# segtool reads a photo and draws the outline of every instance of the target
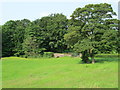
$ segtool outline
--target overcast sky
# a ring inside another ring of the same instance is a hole
[[[30,20],[32,21],[36,19],[40,18],[44,16],[46,16],[52,13],[62,13],[68,17],[69,18],[72,13],[75,9],[79,7],[83,7],[88,4],[103,3],[108,3],[112,5],[114,11],[118,14],[118,1],[120,0],[93,0],[95,1],[91,0],[81,0],[83,1],[77,0],[2,0],[0,3],[0,12],[1,12],[0,16],[1,20],[0,21],[0,25],[4,24],[6,21],[11,20],[20,20],[25,18]]]

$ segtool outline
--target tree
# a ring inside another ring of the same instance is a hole
[[[67,46],[63,37],[66,32],[67,28],[67,17],[62,14],[52,14],[46,17],[43,17],[32,22],[26,19],[13,21],[14,20],[11,20],[7,22],[2,26],[3,34],[3,56],[10,56],[14,55],[16,56],[20,56],[25,54],[27,56],[43,53],[43,51],[61,52],[65,50],[67,47]]]
[[[17,20],[15,21],[11,20],[5,23],[2,27],[2,47],[3,45],[2,52],[2,56],[10,56],[14,55],[18,56],[23,54],[22,45],[24,38],[24,37],[26,26],[27,28],[30,22],[29,20],[25,19],[22,20]]]
[[[117,30],[113,24],[111,25],[110,21],[112,21],[112,23],[115,23],[117,20],[112,19],[112,16],[117,14],[113,11],[113,10],[110,4],[104,3],[105,4],[101,3],[102,4],[91,4],[84,6],[86,7],[81,8],[77,8],[73,13],[71,16],[71,19],[69,21],[68,33],[64,36],[65,39],[69,45],[70,46],[77,52],[82,53],[82,60],[86,63],[90,62],[89,57],[91,57],[92,61],[93,64],[95,60],[94,59],[95,54],[100,50],[101,45],[105,47],[103,48],[110,47],[114,48],[111,44],[115,44],[114,40],[116,40],[116,37],[115,37]],[[107,41],[109,40],[109,44],[107,44],[103,43],[104,40]],[[109,37],[107,36],[111,34],[112,34],[111,37]],[[117,22],[115,25],[117,26]]]
[[[13,31],[16,29],[16,25],[15,21],[11,20],[7,22],[2,26],[2,56],[9,56],[14,55],[14,53],[13,49],[15,45],[14,40],[14,36],[13,36],[15,32]]]
[[[17,20],[16,23],[17,24],[16,27],[16,33],[14,37],[15,37],[15,43],[14,41],[15,45],[14,50],[15,54],[13,55],[18,56],[24,55],[24,53],[23,49],[22,44],[26,35],[25,34],[27,33],[25,33],[27,29],[27,26],[28,28],[30,24],[30,20],[26,19],[22,19],[24,20]]]
[[[35,37],[33,37],[29,35],[28,35],[24,41],[23,46],[24,53],[26,57],[36,56],[40,53],[37,52],[39,52],[38,43],[36,43],[36,41]]]
[[[33,27],[34,31],[38,32],[34,35],[37,37],[37,40],[39,44],[39,48],[44,48],[47,50],[45,51],[56,52],[60,52],[64,51],[67,47],[67,46],[64,39],[64,35],[67,31],[67,19],[65,15],[61,14],[51,14],[51,15],[44,17],[43,17],[40,19],[38,19],[33,22],[35,24],[31,27]]]
[[[32,22],[29,24],[29,27],[28,25],[25,31],[25,35],[24,40],[22,44],[23,49],[24,53],[24,54],[26,57],[30,57],[39,56],[39,55],[41,51],[40,49],[42,48],[39,48],[39,43],[37,41],[37,36],[36,38],[37,32],[37,26],[36,28]],[[40,36],[39,35],[39,37],[40,37]]]
[[[119,38],[118,35],[118,30],[119,32],[118,28],[118,24],[119,20],[115,19],[107,19],[109,20],[105,20],[105,25],[106,25],[108,29],[107,30],[103,35],[101,39],[101,44],[98,48],[99,51],[103,53],[117,53],[118,51],[118,45],[117,47],[118,43],[119,40],[117,39]]]

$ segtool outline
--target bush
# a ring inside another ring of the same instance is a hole
[[[22,55],[19,57],[26,58],[41,58],[43,56],[40,54],[36,54],[38,55],[30,55],[32,56],[28,55]]]
[[[118,54],[98,54],[94,57],[118,57]]]
[[[49,58],[54,57],[54,53],[52,52],[44,52],[43,57],[48,57]]]
[[[72,53],[72,55],[71,53],[72,57],[76,57],[79,56],[79,53]]]

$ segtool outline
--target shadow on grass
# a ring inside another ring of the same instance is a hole
[[[95,63],[99,63],[112,62],[118,62],[118,59],[120,58],[116,57],[101,57],[99,58],[95,58]],[[81,61],[77,64],[86,64],[86,63],[85,63],[82,61]],[[92,64],[92,63],[91,59],[89,63],[87,63],[88,64]]]
[[[100,58],[96,58],[95,60],[95,63],[99,63],[110,62],[118,62],[118,57],[104,57]]]

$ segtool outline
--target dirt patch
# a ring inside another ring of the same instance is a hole
[[[58,53],[54,53],[54,57],[57,58],[67,56],[73,56],[70,54],[64,54]]]

